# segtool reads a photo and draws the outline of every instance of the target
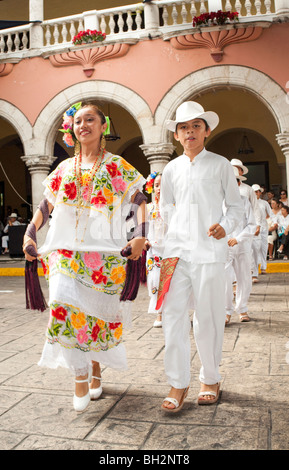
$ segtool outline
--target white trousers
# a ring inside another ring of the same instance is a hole
[[[8,243],[9,237],[8,235],[4,235],[2,238],[2,248],[3,248],[7,249],[8,247]]]
[[[249,252],[238,253],[238,249],[234,250],[236,246],[229,249],[229,259],[225,266],[226,280],[226,314],[232,315],[234,310],[233,301],[233,291],[232,284],[235,278],[237,283],[236,292],[235,312],[239,314],[247,312],[248,308],[247,304],[249,299],[252,287],[251,268],[251,253]]]
[[[259,235],[258,237],[254,236],[253,238],[252,247],[252,267],[251,265],[252,271],[252,276],[257,278],[259,273],[259,270],[258,270],[260,262],[261,262],[261,257],[260,252],[261,254],[261,238]]]
[[[189,311],[192,293],[195,312],[193,323],[195,340],[201,363],[199,378],[201,382],[210,385],[220,381],[219,365],[221,361],[225,318],[225,263],[194,264],[179,260],[172,277],[169,291],[165,296],[163,308],[163,330],[165,338],[165,357],[164,362],[165,370],[169,384],[176,388],[186,388],[190,382],[190,330],[191,326]]]
[[[261,267],[260,265],[261,270],[266,270],[267,266],[267,262],[268,242],[268,230],[264,229],[261,229],[261,242],[260,257],[260,261]]]

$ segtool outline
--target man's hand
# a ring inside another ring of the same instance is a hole
[[[208,237],[213,236],[213,238],[218,239],[218,240],[224,238],[226,235],[226,233],[224,229],[221,225],[217,224],[215,224],[211,226],[208,231]]]
[[[257,226],[257,228],[255,232],[255,236],[258,236],[260,232],[260,226]]]
[[[236,238],[232,238],[228,240],[228,245],[231,247],[235,246],[235,245],[239,243],[237,242]]]

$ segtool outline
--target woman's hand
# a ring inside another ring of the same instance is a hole
[[[131,255],[130,255],[126,258],[133,260],[138,260],[142,255],[142,251],[143,251],[146,239],[144,238],[134,238],[128,242],[127,246],[131,246],[131,251],[132,249]]]
[[[25,258],[26,260],[31,262],[37,258],[32,256],[26,251],[26,250],[28,246],[32,245],[35,249],[36,253],[37,252],[37,248],[36,244],[31,238],[26,235],[24,235],[23,244],[23,251],[25,255]]]
[[[148,239],[146,239],[144,247],[144,248],[147,252],[151,247],[151,245]]]

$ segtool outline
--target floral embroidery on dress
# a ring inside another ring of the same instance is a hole
[[[63,249],[54,251],[42,259],[43,270],[47,280],[49,281],[49,277],[59,272],[77,279],[81,283],[97,291],[112,295],[118,294],[122,291],[126,276],[126,259],[120,256],[113,254],[93,252],[75,252]]]
[[[122,340],[122,323],[118,322],[107,322],[82,312],[77,308],[67,304],[53,301],[50,305],[50,323],[47,332],[47,337],[50,344],[58,343],[67,348],[76,348],[86,352],[91,350],[97,352],[102,351],[106,351],[119,344]]]
[[[98,171],[94,177],[93,182],[94,182],[90,200],[91,201],[87,201],[89,184],[89,173],[87,169],[82,169],[82,197],[86,202],[88,207],[104,212],[110,219],[114,211],[119,205],[127,193],[130,187],[138,181],[142,177],[138,171],[121,157],[116,155],[111,155],[106,158],[107,154],[106,152],[104,159]],[[47,178],[45,183],[56,199],[55,205],[62,203],[73,204],[77,204],[77,196],[76,177],[74,173],[73,157],[62,162]]]

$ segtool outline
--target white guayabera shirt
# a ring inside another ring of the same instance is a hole
[[[197,263],[227,262],[227,237],[217,240],[207,234],[208,230],[213,224],[218,223],[225,229],[226,234],[232,232],[244,215],[244,208],[232,166],[226,158],[208,151],[204,148],[192,161],[184,154],[169,162],[163,171],[161,189],[160,205],[162,218],[168,225],[163,258],[178,257],[186,261]],[[223,213],[223,203],[226,208],[226,214]]]

